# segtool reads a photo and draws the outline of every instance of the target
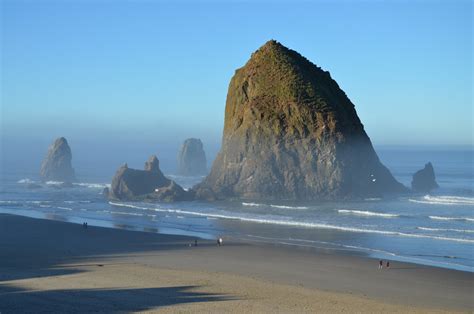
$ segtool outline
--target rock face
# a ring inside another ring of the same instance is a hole
[[[405,187],[395,180],[387,168],[382,165],[368,137],[351,101],[327,72],[318,67],[296,52],[273,40],[268,42],[254,53],[244,67],[237,70],[230,83],[227,96],[222,146],[209,174],[203,182],[195,187],[197,197],[203,199],[239,198],[244,199],[276,199],[299,200],[342,199],[377,196],[407,191]]]
[[[412,183],[411,181],[412,190],[416,192],[421,192],[425,193],[429,192],[434,189],[438,188],[439,186],[436,181],[435,176],[434,169],[431,163],[432,162],[428,162],[423,169],[416,172],[413,176]]]
[[[159,168],[159,162],[158,158],[154,155],[152,155],[145,163],[145,165],[144,170],[156,173],[161,173],[160,169]]]
[[[42,181],[56,181],[71,182],[76,180],[74,170],[71,164],[72,157],[71,150],[65,138],[62,137],[55,140],[53,144],[49,147],[47,155],[45,159],[43,160],[40,171],[40,176]]]
[[[178,154],[178,174],[185,176],[190,176],[205,175],[207,172],[206,158],[202,143],[200,139],[190,138],[184,141]]]
[[[159,168],[159,162],[156,156],[151,156],[145,164],[145,170],[140,170],[128,168],[127,164],[120,167],[113,178],[111,188],[103,192],[109,199],[116,200],[146,200],[169,201],[186,200],[191,199],[191,194],[183,189],[173,181],[165,177]]]

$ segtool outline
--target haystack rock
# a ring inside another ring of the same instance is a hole
[[[408,189],[395,180],[389,171],[379,160],[351,101],[327,72],[318,67],[296,52],[287,48],[272,39],[255,52],[244,66],[236,71],[230,83],[227,96],[222,146],[209,174],[204,181],[195,187],[197,198],[216,199],[233,198],[261,200],[266,199],[297,200],[348,199],[364,197],[378,197],[393,193],[404,192]]]
[[[76,180],[74,170],[71,163],[72,157],[72,153],[67,141],[64,137],[56,139],[52,145],[50,145],[46,158],[43,160],[40,171],[40,176],[42,181],[53,181],[72,182]]]
[[[436,181],[434,170],[433,166],[432,166],[431,162],[428,162],[423,169],[416,172],[413,176],[412,183],[411,181],[412,190],[416,192],[420,192],[425,193],[430,192],[430,191],[439,187]]]
[[[207,172],[206,158],[201,139],[189,138],[184,141],[178,154],[178,174],[185,176],[192,176],[205,175]]]
[[[116,200],[143,200],[172,201],[187,200],[191,199],[191,193],[186,191],[180,186],[173,181],[165,177],[159,168],[159,162],[156,156],[151,156],[145,164],[145,170],[130,169],[126,163],[118,169],[112,181],[110,189],[103,191],[109,199]]]

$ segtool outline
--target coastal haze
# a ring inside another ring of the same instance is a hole
[[[474,164],[472,90],[472,2],[430,3],[361,2],[357,3],[275,3],[257,2],[252,11],[244,10],[240,2],[218,3],[119,2],[115,7],[100,1],[61,3],[2,2],[2,91],[0,193],[0,312],[140,311],[229,312],[239,308],[248,312],[343,312],[356,305],[364,312],[471,311],[474,267]],[[71,303],[61,304],[71,290],[79,296]],[[218,238],[224,239],[224,247],[215,245]],[[118,280],[117,271],[128,274]],[[148,301],[147,294],[160,301]]]

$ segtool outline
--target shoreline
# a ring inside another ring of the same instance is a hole
[[[226,238],[238,243],[271,246],[281,248],[285,247],[298,250],[330,251],[334,254],[361,256],[375,260],[381,259],[395,261],[401,263],[407,263],[420,266],[474,273],[474,268],[466,265],[449,262],[435,261],[427,259],[418,258],[395,254],[387,251],[372,249],[362,247],[358,248],[334,243],[327,243],[315,241],[315,245],[307,245],[288,242],[288,239],[267,238],[259,236],[242,237],[230,236],[225,236]],[[135,226],[126,224],[117,225],[107,220],[98,220],[90,218],[70,217],[66,220],[61,216],[57,215],[49,216],[47,214],[36,211],[16,209],[10,209],[5,212],[0,211],[0,215],[13,215],[37,219],[66,222],[81,225],[83,221],[88,221],[91,226],[136,232],[143,232],[157,234],[182,236],[204,240],[215,239],[210,234],[176,228],[159,226],[156,228],[139,228]]]
[[[387,311],[392,312],[401,311],[432,312],[433,310],[470,312],[474,307],[472,299],[474,273],[393,261],[391,269],[377,270],[377,261],[369,257],[330,253],[323,250],[305,249],[226,241],[222,247],[217,247],[214,241],[198,240],[198,247],[193,247],[194,237],[160,234],[90,226],[85,230],[78,224],[4,214],[0,215],[0,289],[0,312],[3,303],[5,312],[23,309],[14,306],[24,305],[27,310],[38,302],[35,290],[45,291],[62,289],[73,286],[82,294],[90,282],[96,287],[111,285],[142,287],[160,284],[153,274],[167,274],[167,283],[172,285],[189,280],[201,292],[217,290],[233,296],[222,302],[214,300],[196,303],[164,304],[149,304],[149,308],[133,308],[129,310],[152,310],[160,306],[172,310],[213,311],[228,310],[229,304],[240,305],[247,309],[271,311],[271,303],[279,304],[282,311],[309,311],[320,305],[320,310],[342,311],[356,304],[367,312]],[[287,300],[280,300],[276,297],[283,291],[293,295]],[[255,295],[264,295],[263,299],[255,299],[245,291],[254,291]],[[315,294],[324,299],[317,304],[313,303]],[[229,277],[231,282],[242,284],[242,288],[228,285]],[[52,309],[55,304],[45,302],[42,306]],[[120,273],[122,278],[115,282],[114,276]],[[79,303],[83,310],[87,310],[87,304]],[[133,274],[140,274],[141,280],[137,281]],[[87,290],[87,298],[95,292]],[[64,282],[64,277],[73,279]],[[340,304],[331,304],[336,299]]]

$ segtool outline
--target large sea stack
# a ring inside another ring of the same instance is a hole
[[[405,187],[394,179],[390,172],[379,160],[351,101],[327,72],[318,67],[296,52],[273,40],[268,42],[255,52],[245,66],[237,70],[230,83],[227,96],[223,137],[221,150],[214,162],[210,173],[202,183],[195,187],[198,198],[209,199],[237,198],[261,200],[266,199],[303,200],[346,199],[366,197],[377,197],[406,191]]]
[[[173,181],[165,177],[159,168],[159,160],[153,154],[145,164],[145,170],[140,170],[129,168],[126,163],[118,169],[112,180],[111,188],[105,191],[106,196],[112,200],[142,200],[171,201],[188,200],[192,198],[191,193],[186,191],[180,186]]]
[[[205,175],[207,172],[206,158],[201,139],[190,138],[186,139],[182,145],[178,154],[178,174],[185,176],[192,176]]]
[[[413,176],[412,183],[411,181],[412,190],[416,192],[427,193],[434,189],[439,187],[436,181],[434,169],[431,163],[432,162],[428,162],[423,169],[419,170]]]
[[[55,140],[54,143],[50,145],[46,158],[43,160],[40,171],[40,176],[42,181],[59,181],[66,182],[70,183],[76,180],[74,170],[71,163],[72,157],[72,153],[67,141],[64,137],[62,137]]]

